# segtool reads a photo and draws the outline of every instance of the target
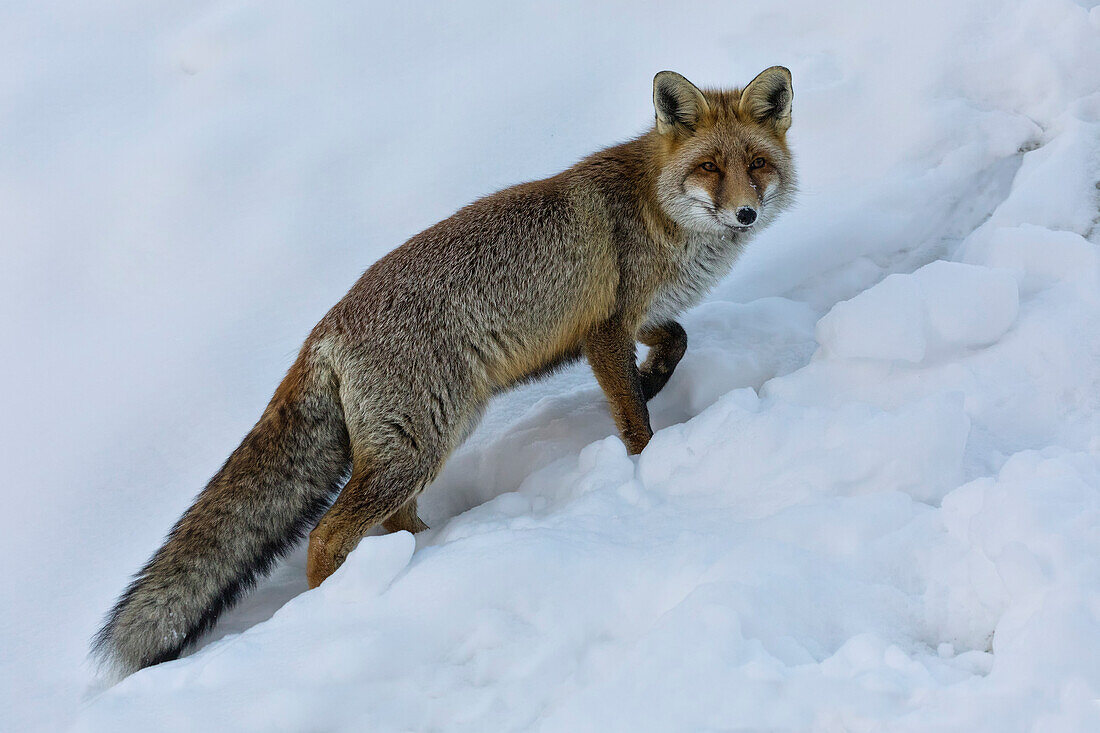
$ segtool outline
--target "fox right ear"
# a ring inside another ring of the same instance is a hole
[[[661,71],[654,77],[653,90],[653,98],[656,115],[657,131],[663,135],[684,131],[689,132],[694,130],[697,123],[709,108],[703,93],[682,75],[671,71]]]

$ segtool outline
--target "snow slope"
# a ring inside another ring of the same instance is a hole
[[[0,25],[0,230],[7,266],[0,275],[8,405],[3,418],[5,516],[0,715],[12,730],[548,730],[1086,731],[1100,728],[1100,8],[1060,0],[902,4],[798,1],[776,4],[491,4],[440,7],[343,3],[108,3],[59,11],[44,3],[5,7]],[[471,199],[510,183],[550,174],[647,124],[651,74],[672,67],[702,85],[740,84],[775,62],[794,71],[794,146],[804,187],[798,207],[758,239],[710,299],[684,317],[690,349],[669,385],[651,404],[655,437],[641,457],[628,458],[584,364],[500,398],[420,503],[430,532],[368,537],[321,589],[305,593],[303,554],[294,554],[189,657],[145,670],[111,687],[83,662],[87,641],[117,592],[255,418],[307,330],[373,259]]]

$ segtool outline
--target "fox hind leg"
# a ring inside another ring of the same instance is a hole
[[[310,588],[315,588],[338,568],[367,531],[378,524],[392,518],[400,524],[399,529],[411,529],[418,522],[415,512],[415,497],[430,481],[437,467],[424,461],[404,456],[387,460],[384,466],[369,464],[355,466],[351,477],[335,502],[310,534],[307,558],[307,579]]]
[[[336,570],[368,530],[381,523],[387,531],[407,530],[414,533],[428,528],[417,516],[417,496],[437,476],[450,452],[459,445],[482,411],[484,398],[490,391],[463,368],[463,359],[435,358],[450,353],[446,343],[428,348],[422,344],[412,355],[424,361],[423,366],[397,376],[388,374],[391,364],[357,352],[347,357],[344,372],[362,376],[340,382],[340,396],[352,454],[352,475],[334,503],[310,534],[307,561],[307,580],[313,589]]]
[[[417,497],[414,496],[395,512],[383,521],[383,527],[388,532],[395,532],[404,530],[414,534],[430,528],[418,517],[417,506]]]

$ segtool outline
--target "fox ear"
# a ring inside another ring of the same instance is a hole
[[[791,126],[791,109],[793,94],[791,73],[787,68],[780,66],[773,66],[760,73],[742,91],[739,106],[739,113],[759,123],[771,125],[781,134]]]
[[[682,75],[671,71],[661,71],[654,77],[653,88],[653,100],[656,113],[657,129],[660,134],[672,134],[679,131],[693,131],[696,125],[709,108],[703,93]]]

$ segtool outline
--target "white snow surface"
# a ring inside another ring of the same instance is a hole
[[[1100,731],[1100,7],[1060,0],[986,2],[562,3],[143,2],[7,3],[0,12],[0,209],[5,485],[0,672],[0,727],[5,730],[462,731]],[[368,536],[321,589],[306,592],[303,551],[295,552],[188,657],[144,670],[112,686],[86,662],[87,642],[113,600],[259,413],[309,328],[373,260],[470,200],[509,184],[548,175],[649,125],[651,75],[671,67],[703,86],[742,85],[770,64],[788,65],[795,81],[793,145],[803,186],[798,205],[756,240],[709,300],[684,316],[690,349],[667,387],[651,404],[655,437],[640,457],[628,457],[586,364],[500,397],[420,502],[429,532]]]

